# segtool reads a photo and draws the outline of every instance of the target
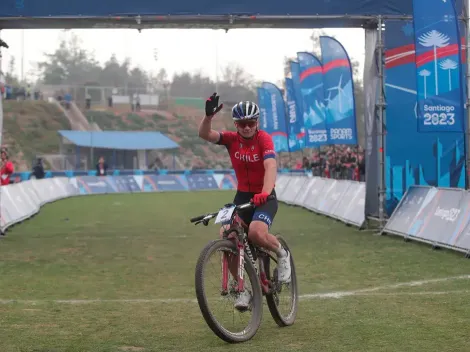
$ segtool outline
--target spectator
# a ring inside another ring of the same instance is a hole
[[[45,177],[45,173],[43,165],[42,160],[41,158],[38,158],[36,164],[33,168],[33,173],[32,171],[33,176],[37,179],[42,179]]]
[[[100,157],[98,163],[96,164],[97,176],[106,176],[107,174],[108,165],[107,164],[104,159],[104,157]]]
[[[10,182],[10,177],[13,173],[14,171],[14,167],[13,163],[9,160],[8,153],[6,148],[2,148],[0,156],[1,156],[0,181],[1,185],[1,186],[8,185]]]
[[[345,154],[343,156],[341,161],[344,166],[344,174],[345,178],[350,179],[355,179],[353,178],[354,172],[355,167],[356,169],[356,164],[357,162],[356,157],[353,156],[350,148],[348,147]]]
[[[72,97],[70,93],[66,93],[65,96],[64,95],[66,109],[70,109],[71,104],[72,100]]]
[[[86,109],[88,109],[88,111],[91,107],[91,95],[87,93],[86,96]]]
[[[310,165],[308,158],[305,155],[303,158],[302,164],[303,162],[303,168],[307,170],[309,170],[311,168]]]

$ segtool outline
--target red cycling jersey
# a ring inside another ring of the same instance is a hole
[[[275,153],[272,138],[269,134],[264,131],[258,131],[252,139],[244,139],[236,132],[225,131],[220,133],[220,138],[217,144],[226,146],[235,172],[238,183],[238,191],[245,192],[260,193],[263,187],[265,171],[264,166],[264,160],[271,158],[275,158]]]

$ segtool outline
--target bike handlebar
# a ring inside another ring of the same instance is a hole
[[[192,223],[196,222],[200,222],[204,220],[209,220],[214,217],[218,215],[219,211],[216,212],[198,216],[190,219],[191,224]],[[248,209],[246,208],[254,207],[254,203],[250,201],[250,202],[236,206],[234,210]],[[270,200],[276,199],[276,195],[269,195],[267,198],[268,202]]]

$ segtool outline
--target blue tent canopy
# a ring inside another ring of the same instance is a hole
[[[152,132],[104,131],[92,131],[94,132],[86,131],[59,130],[58,133],[75,145],[81,147],[88,147],[109,149],[122,150],[151,150],[174,149],[179,148],[179,145],[166,136],[158,132]]]

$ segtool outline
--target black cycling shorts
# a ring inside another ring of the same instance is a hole
[[[255,208],[251,208],[239,211],[239,216],[248,227],[252,221],[261,221],[267,224],[270,229],[271,226],[278,209],[278,202],[276,197],[275,199],[269,200],[264,204],[260,206]],[[239,205],[247,203],[254,197],[255,193],[249,192],[245,192],[237,191],[233,202],[235,205]],[[271,194],[276,196],[275,190],[273,190]]]

